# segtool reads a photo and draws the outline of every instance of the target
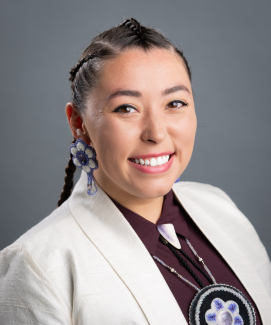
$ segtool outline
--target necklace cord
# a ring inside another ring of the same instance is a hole
[[[209,275],[212,280],[212,281],[215,285],[217,283],[214,277],[207,266],[204,262],[202,258],[201,258],[193,247],[189,240],[186,237],[186,242],[194,254],[202,264],[204,268]]]
[[[198,283],[202,289],[204,286],[200,279],[198,277],[190,267],[188,264],[181,256],[169,243],[168,243],[165,245],[172,251],[174,255],[178,258],[180,265],[187,269],[187,270],[193,277]]]
[[[198,291],[202,291],[201,290],[188,280],[186,279],[182,276],[175,270],[171,267],[166,264],[161,260],[155,256],[153,255],[152,257],[156,260],[161,264],[167,268],[173,273],[177,276],[182,280],[188,284],[193,287]]]
[[[190,256],[185,253],[182,249],[177,250],[184,256],[185,256],[188,260],[197,270],[201,272],[206,279],[212,284],[213,282],[209,276],[207,274],[194,260],[190,258]]]

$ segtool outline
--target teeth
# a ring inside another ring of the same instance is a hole
[[[144,160],[140,158],[141,159],[134,159],[133,161],[138,164],[147,166],[151,166],[153,167],[162,165],[168,162],[169,158],[169,155],[165,155],[167,156],[161,156],[156,158],[146,159]]]
[[[157,160],[155,158],[151,158],[150,165],[153,167],[157,165]]]
[[[162,165],[163,164],[163,160],[162,157],[158,157],[157,160],[157,165]]]

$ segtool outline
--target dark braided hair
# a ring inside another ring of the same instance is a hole
[[[144,30],[146,30],[146,28],[145,27],[140,25],[134,18],[132,18],[124,21],[121,25],[126,27],[136,34],[142,40],[143,40],[145,36],[144,35]]]
[[[58,202],[58,207],[65,201],[68,199],[71,194],[71,193],[73,186],[73,178],[76,167],[73,162],[72,159],[72,155],[70,152],[70,158],[68,162],[68,164],[65,169],[66,176],[65,176],[63,189],[61,193],[60,198]],[[73,139],[72,143],[73,143],[77,140]]]
[[[176,47],[160,32],[152,28],[142,26],[134,17],[126,20],[121,24],[101,33],[92,40],[90,44],[83,52],[78,62],[70,71],[70,75],[69,79],[71,83],[72,101],[79,114],[82,115],[86,108],[86,101],[89,95],[95,87],[102,72],[102,66],[105,61],[115,57],[121,53],[128,49],[140,49],[147,51],[156,48],[172,51],[179,55],[183,62],[190,80],[191,80],[191,72],[188,63],[181,50]],[[64,188],[61,194],[61,198],[58,202],[59,207],[70,195],[73,184],[73,174],[75,170],[70,159],[66,170],[66,174]]]

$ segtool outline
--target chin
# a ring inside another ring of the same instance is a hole
[[[147,184],[143,184],[139,187],[138,184],[134,187],[131,186],[130,189],[133,188],[132,194],[138,197],[147,198],[149,199],[154,198],[160,197],[166,195],[171,189],[174,183],[175,182],[169,182],[168,180],[165,182],[160,182],[162,181],[157,182],[151,181]]]

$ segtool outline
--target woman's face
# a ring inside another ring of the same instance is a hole
[[[167,50],[155,49],[145,52],[139,49],[133,49],[125,52],[105,63],[98,84],[88,98],[86,110],[83,115],[83,128],[88,135],[91,143],[96,150],[99,167],[94,173],[95,178],[100,186],[113,198],[121,196],[131,196],[141,198],[156,198],[164,195],[169,192],[173,184],[186,168],[191,157],[193,149],[197,123],[192,92],[191,84],[183,62],[177,54]]]

